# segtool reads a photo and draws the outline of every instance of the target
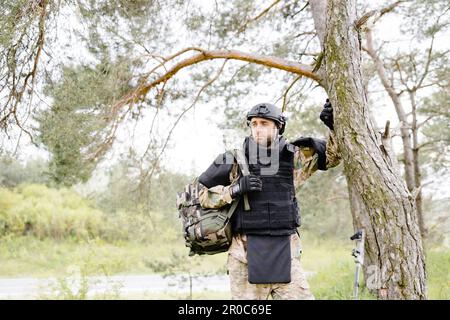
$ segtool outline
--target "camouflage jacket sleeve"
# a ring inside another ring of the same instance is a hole
[[[200,205],[205,208],[217,209],[229,204],[234,200],[231,197],[231,186],[237,181],[238,177],[238,166],[235,162],[230,173],[230,178],[231,184],[227,186],[219,185],[209,188],[208,188],[200,183],[200,190],[199,195]]]
[[[312,174],[318,170],[318,155],[313,148],[305,147],[296,147],[296,151],[294,155],[294,183],[296,188],[301,187],[304,183]],[[326,169],[331,168],[336,166],[340,163],[341,157],[335,139],[334,132],[330,130],[326,146]]]

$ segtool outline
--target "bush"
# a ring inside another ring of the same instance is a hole
[[[101,231],[100,237],[110,242],[113,242],[122,240],[148,243],[156,241],[169,242],[176,240],[177,234],[174,227],[169,225],[162,214],[154,212],[145,213],[129,213],[131,212],[121,210],[112,214],[107,215],[105,222]]]
[[[15,189],[0,188],[0,236],[11,235],[31,235],[41,239],[48,238],[57,239],[70,238],[76,240],[86,240],[94,238],[101,238],[109,242],[124,241],[149,242],[156,240],[169,241],[175,240],[177,236],[176,227],[171,225],[166,219],[164,215],[156,212],[138,213],[123,210],[109,214],[100,210],[89,200],[81,196],[73,190],[65,188],[57,189],[48,188],[44,185],[32,184],[28,185],[22,185]]]
[[[102,227],[104,216],[102,212],[94,207],[86,200],[73,191],[68,189],[51,189],[43,185],[32,184],[20,186],[14,190],[9,190],[4,188],[0,188],[0,236],[8,234],[20,235],[31,234],[41,239],[47,237],[58,239],[69,237],[77,239],[86,239],[92,237],[98,236]]]

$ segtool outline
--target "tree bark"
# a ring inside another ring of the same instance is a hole
[[[361,46],[358,31],[355,27],[356,15],[356,5],[354,0],[335,0],[328,2],[327,9],[326,33],[324,39],[324,58],[325,88],[334,107],[336,136],[342,156],[345,170],[352,196],[360,197],[362,207],[358,211],[361,216],[358,221],[365,229],[367,235],[366,248],[369,257],[371,274],[366,278],[367,287],[376,291],[381,299],[425,299],[427,295],[425,265],[421,239],[414,200],[408,191],[398,171],[391,165],[389,157],[383,150],[381,140],[376,134],[369,116],[367,98],[364,91],[361,70]]]

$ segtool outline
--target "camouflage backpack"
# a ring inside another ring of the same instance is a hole
[[[231,204],[218,209],[206,209],[201,207],[199,199],[200,186],[197,178],[191,183],[186,186],[184,192],[177,193],[177,208],[179,212],[179,216],[182,220],[185,245],[190,248],[189,256],[206,254],[210,255],[227,251],[231,243],[232,237],[230,219],[236,208],[240,198],[236,198]],[[240,170],[242,175],[248,175],[249,171],[242,151],[236,149],[231,152],[239,165]],[[246,210],[250,210],[247,195],[244,195],[244,202]]]

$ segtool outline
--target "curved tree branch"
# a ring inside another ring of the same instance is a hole
[[[173,77],[176,73],[182,69],[199,63],[205,61],[217,59],[224,59],[245,61],[266,66],[272,68],[278,69],[293,73],[310,78],[318,82],[322,81],[319,75],[313,72],[313,67],[277,57],[244,52],[236,50],[202,50],[196,47],[194,51],[200,51],[199,53],[195,54],[190,57],[180,61],[166,72],[154,80],[149,83],[142,81],[140,85],[131,92],[118,101],[112,109],[117,109],[124,105],[136,102],[146,96],[150,89],[154,88],[159,84],[167,81]],[[165,60],[169,60],[173,57],[180,56],[178,53]],[[179,51],[183,53],[189,50],[185,50]]]
[[[209,51],[205,50],[200,53],[179,62],[163,75],[141,89],[140,95],[144,95],[152,88],[162,82],[166,81],[175,75],[179,71],[184,68],[198,63],[204,61],[216,59],[226,59],[246,61],[261,65],[286,71],[308,77],[319,82],[320,80],[319,76],[311,71],[314,69],[310,66],[276,57],[257,54],[248,53],[236,50],[211,50]]]

